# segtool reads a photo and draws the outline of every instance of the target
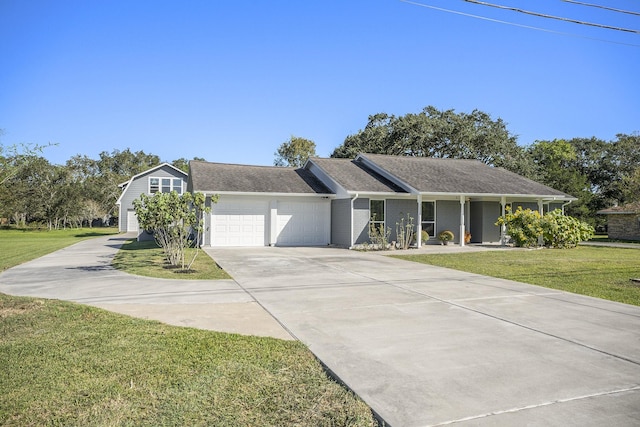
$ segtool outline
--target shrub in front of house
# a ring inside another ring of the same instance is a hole
[[[534,211],[530,209],[523,209],[519,206],[514,213],[510,207],[506,207],[506,212],[504,217],[500,217],[496,223],[499,226],[506,225],[509,233],[516,247],[534,247],[538,245],[538,239],[542,234],[543,230],[541,224],[541,216],[538,211]]]
[[[593,227],[573,217],[563,215],[561,210],[557,209],[542,216],[538,211],[518,207],[514,213],[508,206],[505,216],[498,219],[496,225],[500,226],[505,225],[509,234],[517,247],[537,247],[541,236],[544,246],[556,248],[568,248],[577,246],[579,242],[588,240],[593,237],[594,233]]]
[[[444,230],[438,234],[438,240],[445,244],[450,241],[453,241],[455,237],[452,231],[448,230]]]
[[[542,218],[541,223],[543,231],[543,235],[544,245],[548,247],[559,248],[567,248],[576,247],[581,241],[585,241],[593,238],[595,230],[592,226],[573,217],[563,215],[561,210],[558,209],[546,214]]]

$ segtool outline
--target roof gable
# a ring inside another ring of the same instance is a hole
[[[188,174],[176,167],[171,164],[165,162],[158,165],[135,175],[128,180],[118,185],[122,190],[121,194],[115,204],[120,204],[125,194],[130,187],[131,183],[140,178],[150,175],[156,171],[164,168],[168,168],[171,173],[175,173],[175,176],[184,179],[188,178]]]
[[[499,195],[514,195],[556,197],[573,199],[573,197],[564,193],[501,168],[492,167],[476,160],[399,156],[371,154],[360,154],[355,160],[372,166],[376,166],[402,182],[422,193],[484,194]]]
[[[191,191],[212,193],[221,192],[258,193],[313,194],[331,194],[321,181],[308,170],[301,168],[292,168],[268,166],[258,166],[218,163],[198,161],[190,161],[190,187]]]
[[[640,201],[636,202],[630,203],[620,206],[614,206],[607,209],[601,210],[596,213],[601,214],[640,214]]]
[[[350,159],[334,158],[312,158],[309,161],[317,166],[346,191],[351,192],[380,193],[407,193],[402,188],[391,181],[385,178],[363,164]]]

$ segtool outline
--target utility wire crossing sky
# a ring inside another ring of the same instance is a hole
[[[319,156],[328,156],[346,137],[364,128],[370,115],[382,112],[397,115],[420,112],[426,105],[468,113],[477,109],[504,120],[521,145],[557,138],[590,137],[612,140],[616,134],[640,132],[640,87],[637,76],[640,65],[640,4],[635,0],[598,0],[589,3],[569,0],[492,0],[485,2],[466,0],[367,0],[311,2],[280,0],[245,2],[112,1],[105,2],[29,0],[5,0],[0,3],[0,111],[1,145],[57,143],[43,152],[52,163],[62,163],[78,153],[95,159],[101,151],[130,149],[159,155],[164,160],[199,157],[211,161],[271,165],[276,148],[293,135],[315,140]]]

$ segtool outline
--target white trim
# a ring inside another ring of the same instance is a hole
[[[358,199],[359,195],[357,192],[354,197],[350,199],[350,226],[349,230],[350,234],[350,245],[349,249],[352,249],[354,245],[354,204],[356,199]]]
[[[207,196],[216,195],[223,195],[246,196],[254,196],[277,197],[308,197],[319,198],[332,199],[336,198],[335,194],[327,193],[287,193],[265,192],[251,192],[229,191],[195,191],[201,193]]]
[[[416,245],[418,249],[420,249],[422,244],[421,238],[422,226],[422,196],[418,193],[417,200],[417,222],[418,226],[416,240]]]
[[[377,224],[382,223],[384,233],[386,231],[387,207],[387,199],[375,199],[369,198],[369,219],[368,223],[370,228],[372,223]],[[383,203],[383,220],[379,220],[373,221],[371,219],[371,203],[374,201],[382,201]]]
[[[174,191],[174,180],[180,180],[180,191],[181,189],[180,195],[184,194],[185,190],[185,183],[183,178],[172,176],[171,177],[151,175],[147,177],[147,194],[156,194],[151,192],[151,186],[150,179],[158,179],[158,189],[157,193],[164,193],[162,190],[163,187],[162,182],[163,179],[170,179],[170,191],[168,192]]]
[[[466,232],[465,221],[465,212],[466,198],[464,195],[460,195],[460,200],[459,198],[460,206],[460,219],[459,244],[461,247],[465,246],[465,236]]]
[[[464,193],[464,196],[475,198],[495,198],[499,200],[501,197],[516,198],[524,198],[536,200],[541,199],[547,201],[557,201],[559,202],[569,200],[578,200],[577,198],[552,195],[526,194],[509,194],[487,193]],[[458,198],[463,193],[435,192],[421,192],[420,194],[424,196],[442,196]]]
[[[433,236],[430,234],[429,239],[436,237],[437,233],[437,200],[433,199],[422,199],[420,194],[420,220],[419,224],[421,233],[422,229],[422,224],[425,222],[433,223]],[[423,218],[422,211],[422,203],[433,203],[433,221],[427,220],[426,222]]]
[[[164,162],[164,163],[149,169],[145,171],[133,176],[130,181],[135,179],[146,174],[161,168],[162,167],[167,166],[182,174],[186,177],[188,177],[188,173],[187,173],[176,167],[170,164],[171,163]]]

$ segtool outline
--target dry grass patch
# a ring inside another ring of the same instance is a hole
[[[65,302],[12,297],[0,294],[0,309],[14,314],[0,319],[0,358],[3,362],[3,374],[0,378],[0,426],[51,425],[116,426],[159,426],[163,425],[240,426],[248,425],[273,426],[376,426],[370,410],[361,400],[329,378],[307,348],[299,342],[253,337],[176,327],[115,314],[95,308]]]

